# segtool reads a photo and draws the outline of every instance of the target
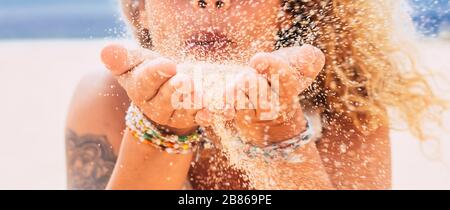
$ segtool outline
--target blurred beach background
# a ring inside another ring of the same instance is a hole
[[[99,58],[99,52],[106,43],[113,42],[131,43],[119,13],[118,2],[114,0],[103,0],[99,1],[85,0],[0,0],[0,132],[0,189],[66,189],[64,134],[66,111],[75,87],[82,76],[97,71],[104,71]],[[395,189],[450,189],[450,113],[446,112],[444,118],[445,129],[439,130],[435,135],[440,137],[440,141],[433,141],[421,144],[407,132],[396,130],[391,131],[393,162],[393,181]],[[450,76],[450,31],[449,0],[412,0],[413,10],[412,17],[415,21],[419,35],[419,54],[425,65],[435,70],[438,79],[431,81],[439,93],[449,98],[450,92],[447,87]]]

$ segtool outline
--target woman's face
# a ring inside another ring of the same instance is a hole
[[[281,0],[224,0],[220,1],[212,0],[146,0],[144,14],[140,17],[143,24],[149,31],[151,35],[154,50],[166,56],[178,59],[185,59],[187,58],[201,60],[216,61],[233,60],[234,61],[245,62],[255,53],[273,50],[277,31],[279,30],[278,16],[281,6]]]

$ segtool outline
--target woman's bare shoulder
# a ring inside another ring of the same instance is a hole
[[[124,120],[126,108],[129,104],[127,95],[112,76],[107,73],[93,73],[83,77],[77,86],[70,105],[67,116],[65,143],[66,141],[67,167],[67,180],[69,189],[105,189],[107,183],[114,167],[116,160],[122,137],[122,133],[125,127]]]
[[[124,120],[126,110],[129,105],[129,101],[126,93],[112,76],[106,72],[105,73],[99,72],[86,75],[81,79],[75,90],[68,111],[67,116],[66,129],[79,135],[88,134],[103,135],[107,137],[109,142],[114,145],[114,150],[120,144],[121,134],[125,127]]]
[[[110,73],[106,72],[95,72],[83,76],[79,82],[75,90],[74,95],[74,99],[81,100],[80,102],[92,101],[97,102],[109,102],[115,103],[119,102],[128,101],[128,98],[123,88],[119,85],[117,81]],[[76,102],[75,100],[71,102]]]

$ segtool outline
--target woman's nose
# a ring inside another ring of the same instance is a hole
[[[210,9],[225,10],[229,8],[231,3],[231,0],[193,0],[192,2],[194,7],[198,9]]]

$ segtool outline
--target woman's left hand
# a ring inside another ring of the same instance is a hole
[[[325,56],[319,49],[310,45],[305,45],[301,47],[294,47],[286,48],[270,53],[258,53],[249,61],[249,66],[255,70],[254,72],[246,72],[243,77],[227,90],[226,95],[234,94],[234,103],[233,117],[239,133],[242,138],[257,146],[264,146],[292,138],[304,131],[306,127],[306,123],[302,109],[300,105],[299,95],[307,88],[311,85],[325,65]],[[251,108],[243,108],[238,106],[241,100],[239,91],[251,105]],[[248,82],[253,81],[256,77],[258,82]],[[265,93],[260,90],[267,90]]]

